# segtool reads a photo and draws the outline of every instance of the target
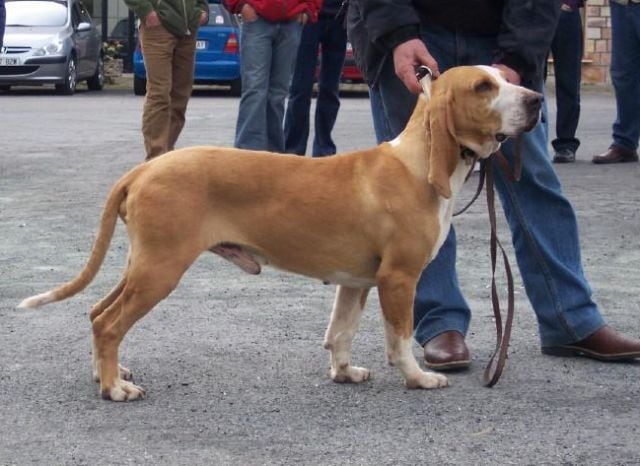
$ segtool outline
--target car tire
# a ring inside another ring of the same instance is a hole
[[[140,77],[136,75],[134,75],[134,81],[133,86],[135,95],[142,96],[146,94],[146,79]]]
[[[230,91],[233,96],[241,96],[242,88],[242,86],[241,79],[239,78],[231,82],[231,87]]]
[[[75,55],[72,54],[69,58],[67,65],[67,70],[65,78],[64,83],[55,85],[56,90],[59,94],[64,95],[73,95],[75,92],[77,84],[77,64],[76,60]]]
[[[96,66],[96,70],[93,76],[87,79],[87,85],[89,90],[94,91],[99,91],[103,89],[105,80],[104,75],[104,63],[103,58],[100,54]]]

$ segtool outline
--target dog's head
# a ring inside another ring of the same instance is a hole
[[[428,180],[438,191],[441,196],[449,199],[451,192],[449,180],[456,168],[464,149],[468,149],[480,158],[486,158],[499,149],[502,141],[509,137],[517,136],[534,128],[538,121],[543,98],[541,94],[507,82],[498,69],[486,66],[465,66],[450,69],[441,75],[431,86],[430,92],[431,96],[426,108],[426,124],[430,144]]]

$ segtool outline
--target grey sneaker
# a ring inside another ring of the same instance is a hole
[[[556,152],[553,159],[553,163],[571,163],[575,162],[575,152],[570,149],[561,149]]]

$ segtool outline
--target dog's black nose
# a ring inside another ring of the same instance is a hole
[[[544,96],[539,93],[533,93],[528,95],[525,99],[525,105],[530,109],[534,111],[540,110],[542,106],[542,102],[544,101]]]

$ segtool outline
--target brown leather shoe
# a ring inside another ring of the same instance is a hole
[[[595,164],[609,164],[614,163],[637,162],[639,159],[637,152],[617,145],[611,145],[609,149],[605,152],[592,158],[592,162]]]
[[[470,366],[470,355],[462,334],[456,331],[446,331],[429,340],[424,346],[424,351],[425,367],[436,370],[449,370],[464,369]]]
[[[555,356],[570,357],[580,356],[605,361],[625,361],[640,358],[640,340],[629,338],[617,332],[608,326],[604,326],[593,334],[581,341],[568,345],[555,346],[542,348],[542,353]]]

